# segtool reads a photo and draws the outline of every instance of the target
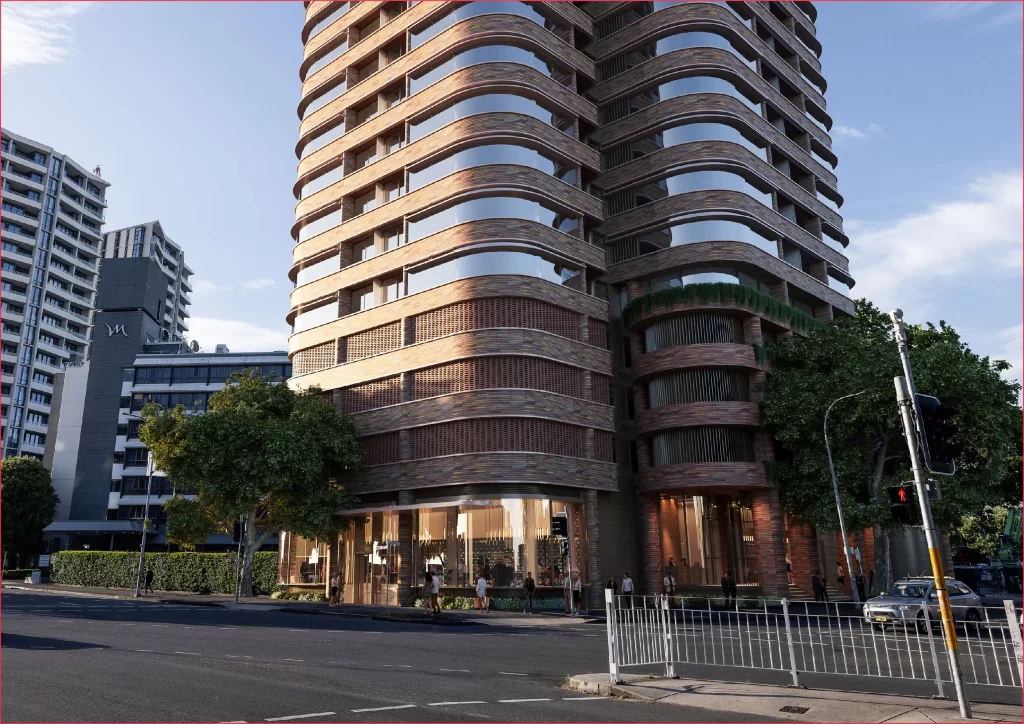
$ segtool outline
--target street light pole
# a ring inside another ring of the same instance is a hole
[[[849,544],[843,515],[840,495],[829,442],[827,426],[829,413],[834,405],[840,401],[863,394],[866,390],[841,397],[832,402],[826,411],[824,419],[824,433],[828,460],[837,508],[845,558],[847,565],[847,571],[851,579],[851,589],[855,603],[860,602],[850,556]]]
[[[147,535],[149,524],[149,512],[153,471],[153,459],[151,451],[147,450],[147,494],[144,514],[143,525],[142,540],[141,544],[136,586],[134,597],[140,597],[146,545]]]

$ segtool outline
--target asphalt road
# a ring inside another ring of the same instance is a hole
[[[606,670],[607,647],[603,626],[472,626],[446,627],[264,611],[250,611],[6,591],[1,594],[3,721],[211,721],[215,722],[438,721],[741,721],[746,718],[727,712],[585,696],[561,687],[567,675]]]

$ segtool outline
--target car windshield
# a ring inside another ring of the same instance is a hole
[[[928,586],[924,584],[912,583],[896,583],[888,594],[890,596],[904,598],[923,598],[927,590]]]

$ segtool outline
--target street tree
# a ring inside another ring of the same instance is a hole
[[[246,516],[241,592],[251,596],[252,558],[269,536],[283,530],[309,538],[326,537],[336,532],[335,511],[350,506],[352,498],[344,490],[345,474],[362,466],[363,454],[352,419],[338,412],[316,387],[297,391],[284,384],[270,382],[251,370],[235,374],[223,389],[211,396],[206,414],[187,414],[181,406],[168,410],[151,403],[144,408],[140,439],[149,446],[156,466],[177,484],[197,489],[197,505],[181,509],[190,519],[202,513],[213,527],[220,527]],[[197,535],[194,520],[181,527]]]
[[[50,473],[39,460],[29,457],[10,457],[4,459],[0,471],[0,525],[2,529],[3,568],[8,568],[9,554],[14,554],[15,558],[12,562],[15,567],[21,564],[25,552],[40,541],[43,529],[53,521],[59,499],[52,485]]]
[[[912,479],[907,448],[902,432],[893,379],[903,374],[890,317],[865,300],[855,302],[855,316],[817,327],[806,336],[783,339],[766,350],[772,368],[765,382],[761,413],[763,423],[776,438],[776,461],[767,465],[769,476],[779,485],[782,504],[795,515],[825,530],[838,530],[838,519],[825,449],[823,425],[825,410],[835,399],[864,390],[865,394],[838,403],[829,417],[829,435],[848,531],[873,528],[875,543],[874,573],[884,586],[889,580],[889,531],[896,527],[886,497],[886,487]],[[959,431],[953,442],[961,447],[955,476],[941,479],[942,500],[932,505],[937,525],[946,532],[958,528],[965,517],[981,515],[986,506],[1020,503],[1019,473],[1014,486],[1012,472],[1020,466],[1020,385],[1001,376],[1010,365],[974,354],[951,326],[941,323],[908,327],[908,343],[918,392],[938,397],[953,409],[953,419]]]
[[[178,546],[185,550],[194,550],[205,542],[210,536],[227,529],[223,521],[218,521],[216,513],[208,509],[199,500],[181,496],[175,496],[164,502],[163,507],[166,517],[166,538],[167,542]]]

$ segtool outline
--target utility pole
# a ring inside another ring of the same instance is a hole
[[[147,535],[149,524],[149,514],[153,469],[153,459],[152,452],[147,449],[147,495],[144,513],[142,539],[140,550],[139,565],[137,573],[137,579],[134,597],[137,598],[141,596],[141,587],[145,556]]]
[[[238,543],[236,557],[235,601],[236,605],[239,601],[240,577],[242,543],[245,531],[245,517],[240,515],[239,522],[239,530]]]
[[[924,471],[918,457],[918,442],[916,422],[916,393],[901,309],[895,309],[890,314],[905,376],[895,378],[895,387],[913,472],[915,486],[920,506],[924,532],[926,538],[945,637],[950,666],[962,718],[971,718],[971,710],[964,686],[955,623],[952,615],[938,540],[938,536],[931,510]]]
[[[846,530],[837,480],[832,458],[827,427],[829,413],[834,405],[842,400],[864,394],[866,390],[838,398],[827,408],[824,419],[824,433],[828,460],[837,508],[845,558],[847,565],[847,572],[850,577],[852,594],[855,603],[860,603],[859,597],[851,561],[849,541]]]

